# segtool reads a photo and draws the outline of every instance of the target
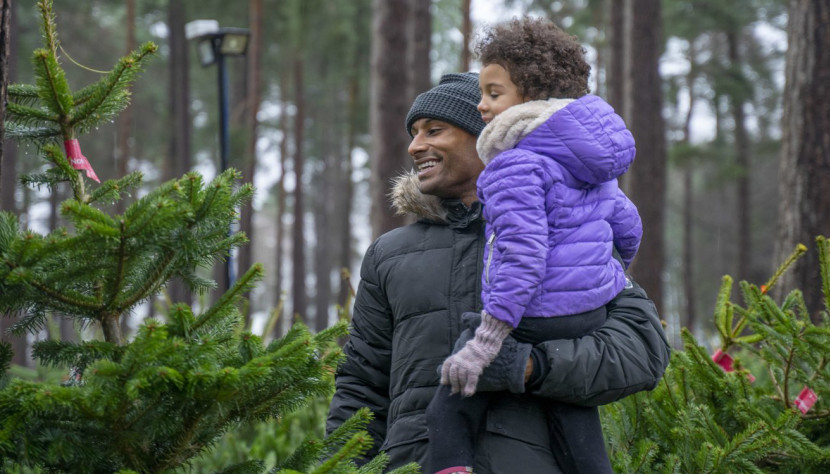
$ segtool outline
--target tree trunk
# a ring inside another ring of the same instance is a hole
[[[337,301],[341,305],[345,305],[349,297],[350,287],[349,275],[352,259],[352,244],[351,217],[354,186],[352,180],[353,169],[352,160],[352,153],[356,145],[357,127],[357,101],[359,85],[357,69],[355,66],[349,85],[348,112],[348,120],[345,156],[341,164],[341,199],[338,199],[339,207],[336,214],[340,216],[340,263],[341,275]],[[356,63],[358,63],[358,57],[356,57]]]
[[[131,153],[129,144],[133,120],[133,107],[129,105],[121,112],[118,118],[116,151],[115,155],[117,167],[115,174],[116,178],[121,178],[125,176],[129,173],[129,160]],[[136,49],[135,26],[135,0],[126,0],[126,7],[127,11],[126,20],[126,55]],[[123,199],[117,202],[117,213],[123,213],[127,206],[127,201]]]
[[[11,140],[6,140],[3,136],[5,132],[4,117],[7,95],[6,90],[7,84],[16,82],[17,54],[9,54],[16,45],[19,34],[17,30],[17,19],[13,12],[13,7],[10,0],[1,0],[2,4],[0,43],[0,59],[3,63],[0,73],[2,84],[2,99],[0,99],[0,137],[0,210],[10,211],[19,216],[20,211],[16,203],[15,194],[17,183],[17,167],[18,155],[17,144]]]
[[[283,333],[284,313],[283,280],[282,276],[283,258],[284,249],[283,244],[285,230],[284,217],[286,210],[286,199],[285,182],[286,164],[288,156],[289,116],[287,112],[288,104],[289,76],[284,70],[280,77],[281,104],[280,109],[280,131],[281,138],[279,148],[279,177],[276,186],[276,199],[277,203],[276,218],[275,257],[274,271],[275,275],[274,292],[275,297],[274,306],[277,313],[278,322],[274,327],[274,338],[280,338]]]
[[[170,57],[168,65],[169,73],[169,101],[171,109],[170,128],[171,132],[169,154],[164,167],[164,180],[166,181],[180,177],[190,170],[191,163],[189,96],[188,52],[185,34],[185,5],[183,0],[169,0],[168,9],[168,22]],[[193,300],[191,292],[180,278],[174,277],[167,285],[168,295],[172,303],[182,302],[191,305]]]
[[[808,309],[813,316],[814,321],[818,322],[819,312],[825,308],[821,287],[817,253],[813,250],[815,237],[819,235],[830,236],[830,159],[830,65],[830,56],[826,53],[830,44],[830,5],[824,0],[789,0],[788,46],[786,57],[786,85],[784,89],[784,105],[780,167],[781,184],[779,192],[779,225],[776,247],[776,262],[783,262],[799,242],[811,249],[782,279],[779,286],[778,295],[801,288]]]
[[[12,0],[0,0],[0,172],[0,210],[9,211],[19,215],[14,196],[16,187],[17,149],[16,144],[9,146],[9,142],[5,141],[5,109],[7,97],[7,84],[13,82],[16,74],[17,55],[11,54],[12,48],[12,38],[16,38],[17,23],[13,11]],[[26,335],[14,336],[8,333],[8,329],[19,320],[19,316],[15,314],[0,314],[0,339],[11,343],[14,355],[10,363],[27,367],[31,365],[28,355],[28,343]]]
[[[693,217],[694,203],[694,164],[687,160],[682,166],[683,182],[683,209],[682,213],[683,225],[683,233],[682,276],[684,300],[684,310],[685,316],[680,318],[681,326],[687,327],[691,333],[697,335],[696,298],[694,271],[695,262]],[[683,143],[690,144],[691,140],[691,123],[696,100],[694,89],[697,76],[698,68],[695,62],[696,52],[692,41],[688,59],[690,63],[690,71],[686,78],[686,83],[688,90],[689,109],[685,118],[683,129]]]
[[[410,103],[408,99],[407,68],[401,66],[400,55],[407,53],[407,0],[373,0],[371,63],[370,130],[373,143],[370,160],[372,172],[370,184],[372,234],[376,237],[405,223],[404,217],[394,215],[389,203],[388,196],[390,180],[404,170],[412,167],[407,155],[408,137],[404,129],[405,119]]]
[[[293,317],[302,320],[306,316],[307,298],[305,280],[306,276],[304,222],[303,172],[304,164],[303,150],[305,109],[305,103],[303,87],[303,59],[296,57],[293,66],[296,115],[294,122],[294,142],[295,146],[293,164],[295,177],[292,237],[292,310],[289,314]]]
[[[470,67],[471,57],[470,45],[471,41],[472,33],[471,4],[471,0],[462,0],[462,6],[461,10],[462,18],[462,35],[461,54],[459,71],[464,72],[469,71]]]
[[[261,83],[262,18],[262,0],[250,0],[249,11],[250,38],[246,57],[247,61],[247,77],[245,105],[246,109],[245,120],[247,126],[248,136],[246,147],[246,151],[243,155],[245,161],[242,165],[243,182],[254,183],[257,160],[257,148],[258,128],[257,115],[259,111]],[[237,275],[243,275],[253,264],[252,254],[254,243],[253,208],[253,202],[249,201],[242,206],[240,218],[240,230],[248,236],[249,242],[238,249],[238,260]],[[245,318],[245,327],[250,327],[251,307],[249,303]],[[249,292],[244,297],[249,298]]]
[[[10,52],[11,18],[11,0],[0,0],[0,195],[2,195],[3,186],[4,156],[5,130],[5,113],[7,97],[8,73],[8,68]]]
[[[407,41],[408,47],[408,95],[405,114],[417,95],[431,87],[431,65],[430,58],[432,27],[432,20],[430,10],[431,2],[420,0],[409,0],[409,11],[412,19],[408,23],[408,37]],[[462,71],[467,70],[462,67]],[[411,163],[406,165],[411,167]]]
[[[332,296],[331,282],[333,237],[333,228],[336,224],[333,209],[334,201],[338,199],[331,191],[336,187],[333,173],[337,164],[337,157],[334,152],[335,148],[332,142],[340,138],[335,126],[329,123],[333,117],[323,121],[324,127],[329,133],[322,137],[323,167],[320,171],[316,192],[315,230],[317,244],[314,253],[314,262],[316,282],[314,303],[315,311],[315,329],[319,332],[328,328],[329,309]],[[330,100],[334,104],[334,97]]]
[[[628,14],[631,19],[630,41],[631,45],[630,71],[631,93],[625,98],[632,111],[628,123],[637,143],[637,157],[629,174],[629,196],[638,208],[643,221],[644,235],[638,254],[631,268],[631,273],[647,292],[661,312],[663,308],[662,276],[664,264],[664,213],[666,177],[666,147],[662,114],[662,84],[658,69],[658,64],[662,46],[661,8],[659,0],[631,0]]]
[[[737,182],[737,234],[736,239],[738,260],[736,281],[745,280],[750,278],[752,239],[750,225],[751,216],[750,201],[750,186],[751,152],[745,118],[745,88],[741,87],[732,94],[731,101],[733,119],[735,124],[735,161],[739,174]],[[741,65],[738,40],[738,32],[730,31],[726,33],[731,72],[740,78],[742,83],[746,84],[740,71]]]

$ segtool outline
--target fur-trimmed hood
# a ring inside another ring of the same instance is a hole
[[[414,171],[410,171],[399,176],[394,179],[392,184],[392,189],[389,195],[393,207],[397,215],[414,215],[421,219],[425,219],[443,223],[447,223],[447,210],[443,205],[441,199],[435,196],[423,194],[419,188],[417,175]]]

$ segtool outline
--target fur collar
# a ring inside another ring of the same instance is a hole
[[[531,101],[516,105],[509,108],[491,120],[483,130],[477,141],[477,152],[486,165],[500,153],[513,148],[525,137],[547,120],[556,112],[574,100],[572,99],[550,99]]]
[[[394,209],[398,215],[403,215],[412,214],[420,218],[445,223],[447,222],[447,210],[442,204],[442,200],[435,196],[422,194],[419,188],[417,175],[414,171],[410,171],[401,175],[394,179],[392,189],[389,195]]]

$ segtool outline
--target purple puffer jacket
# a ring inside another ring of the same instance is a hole
[[[636,208],[618,187],[616,178],[627,170],[636,155],[633,137],[611,106],[597,96],[585,96],[577,100],[533,101],[511,107],[499,115],[485,127],[476,147],[487,166],[478,179],[478,197],[483,202],[488,242],[485,248],[482,299],[485,311],[515,327],[523,317],[549,317],[580,313],[606,305],[624,286],[625,279],[623,267],[611,255],[615,246],[627,267],[636,254],[642,235],[642,224]]]

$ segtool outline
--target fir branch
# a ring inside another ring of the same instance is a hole
[[[82,105],[75,109],[69,122],[71,128],[80,133],[90,129],[102,121],[110,119],[122,111],[128,104],[129,92],[127,88],[140,71],[142,62],[150,55],[156,52],[157,46],[152,43],[145,43],[140,49],[121,59],[113,70],[104,78],[91,88],[90,93]]]
[[[61,136],[61,130],[52,124],[48,124],[41,126],[26,126],[13,122],[7,122],[6,137],[10,138],[14,138],[25,143],[32,144],[40,148],[44,142]]]
[[[7,119],[13,121],[32,123],[45,127],[50,124],[55,124],[59,122],[60,116],[47,109],[24,105],[9,101],[6,106],[6,110],[8,114]]]
[[[821,279],[822,293],[824,297],[824,311],[830,315],[830,243],[826,237],[819,235],[815,239],[819,255],[819,263]]]
[[[774,286],[787,269],[808,250],[804,245],[799,243],[793,251],[774,273],[764,286],[768,293]]]
[[[17,102],[29,104],[36,103],[39,99],[38,91],[36,87],[30,84],[14,83],[9,85],[7,91],[7,96],[9,101],[13,100]]]
[[[226,306],[232,305],[238,296],[250,290],[254,284],[262,278],[263,274],[263,268],[261,264],[257,263],[250,268],[245,274],[236,281],[234,285],[219,298],[214,305],[199,317],[193,325],[192,329],[196,330],[201,326],[211,321],[216,315],[220,311]]]
[[[72,98],[68,91],[68,85],[63,71],[57,62],[55,54],[43,49],[37,49],[34,53],[33,61],[40,97],[46,107],[56,114],[65,139],[75,138],[66,127],[66,121],[72,109]]]

